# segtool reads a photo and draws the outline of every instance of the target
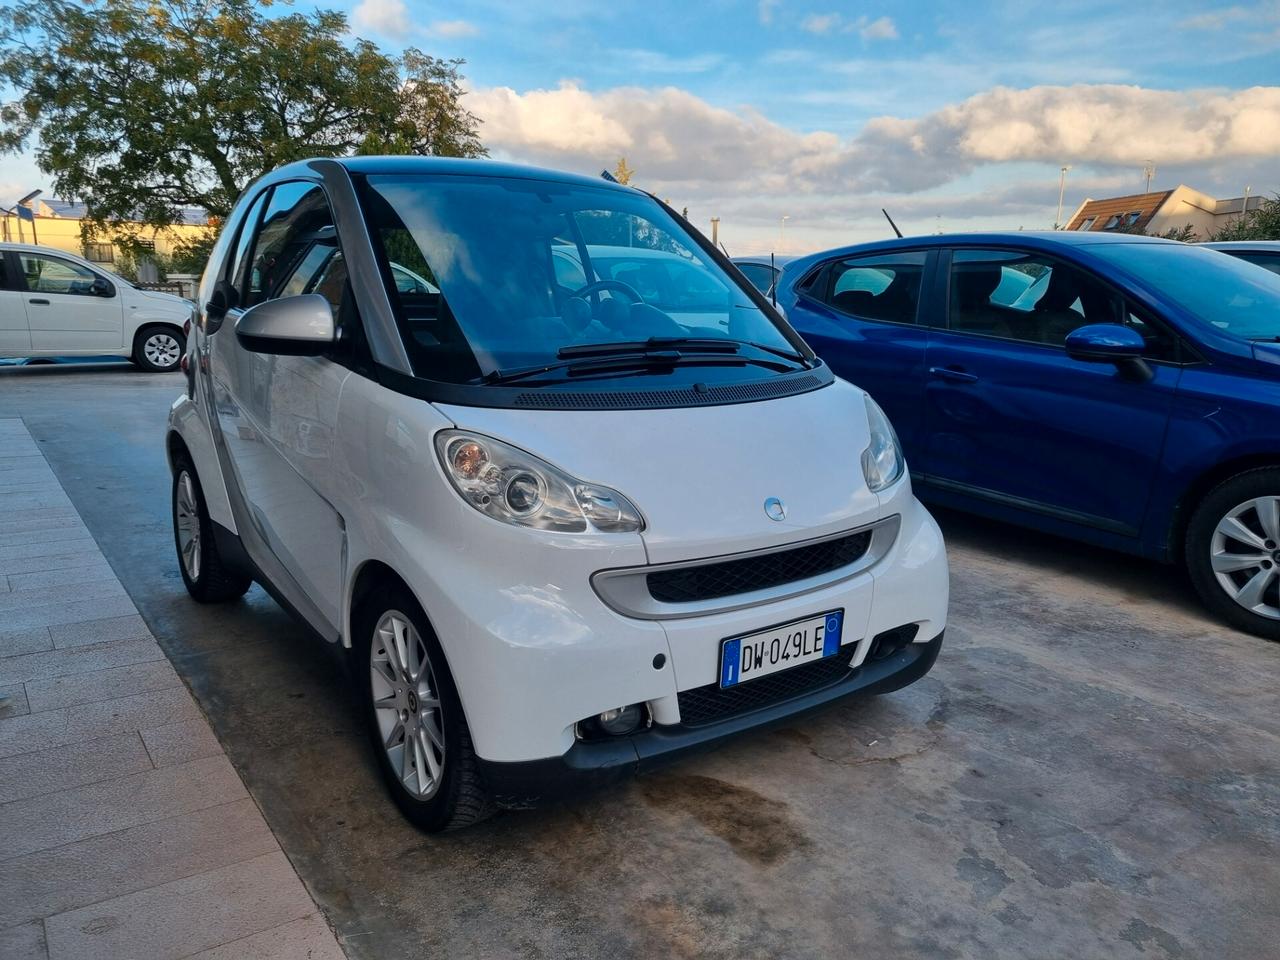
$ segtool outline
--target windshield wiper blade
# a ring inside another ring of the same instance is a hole
[[[794,371],[794,366],[770,359],[742,356],[727,351],[693,352],[651,349],[572,358],[511,370],[495,370],[484,377],[483,382],[490,385],[501,385],[556,371],[565,371],[568,375],[616,370],[641,369],[648,367],[673,367],[681,363],[709,364],[758,365],[782,372]]]
[[[738,341],[718,338],[668,337],[651,337],[645,340],[592,343],[563,346],[557,352],[557,357],[561,359],[584,357],[600,357],[645,354],[655,351],[666,351],[674,349],[693,349],[710,352],[736,353],[740,345]]]
[[[750,347],[763,352],[802,364],[808,365],[808,358],[796,351],[767,345],[756,342],[714,337],[651,337],[642,341],[626,341],[569,345],[558,349],[557,357],[561,359],[596,356],[612,356],[642,354],[656,350],[696,350],[703,352],[737,353],[744,347]]]

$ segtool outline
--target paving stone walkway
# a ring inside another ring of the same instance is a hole
[[[344,954],[191,696],[160,649],[20,419],[0,419],[0,957],[4,960],[182,960],[341,960]]]

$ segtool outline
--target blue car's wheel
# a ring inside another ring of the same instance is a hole
[[[1274,640],[1280,640],[1280,467],[1250,470],[1221,483],[1204,498],[1191,517],[1186,538],[1186,562],[1192,580],[1207,606],[1228,622],[1241,629]]]

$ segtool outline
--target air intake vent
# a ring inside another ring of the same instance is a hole
[[[853,563],[864,556],[871,541],[872,531],[863,531],[790,549],[721,562],[663,570],[648,574],[647,581],[650,594],[656,600],[666,603],[686,603],[714,599],[784,585],[827,573]]]
[[[598,392],[549,389],[522,392],[515,398],[514,405],[519,408],[536,409],[592,410],[668,408],[707,406],[760,401],[801,394],[818,388],[827,381],[811,374],[777,377],[763,382],[705,387],[698,391],[691,387],[677,390],[633,391],[604,391]]]

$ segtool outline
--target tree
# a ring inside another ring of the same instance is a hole
[[[18,90],[17,99],[0,107],[0,152],[17,151],[38,136],[36,159],[58,193],[86,203],[90,228],[132,218],[157,227],[177,223],[183,206],[201,206],[215,218],[225,217],[241,190],[256,176],[294,159],[378,151],[483,156],[475,117],[460,106],[459,60],[437,60],[411,48],[397,61],[364,40],[348,41],[346,16],[326,10],[267,18],[257,0],[24,0],[0,11],[0,81]]]
[[[1271,198],[1265,198],[1258,207],[1247,212],[1213,234],[1209,239],[1215,241],[1254,240],[1280,240],[1280,193]]]
[[[625,157],[620,157],[613,173],[614,179],[620,184],[626,185],[630,184],[635,172],[633,168],[628,165]]]

